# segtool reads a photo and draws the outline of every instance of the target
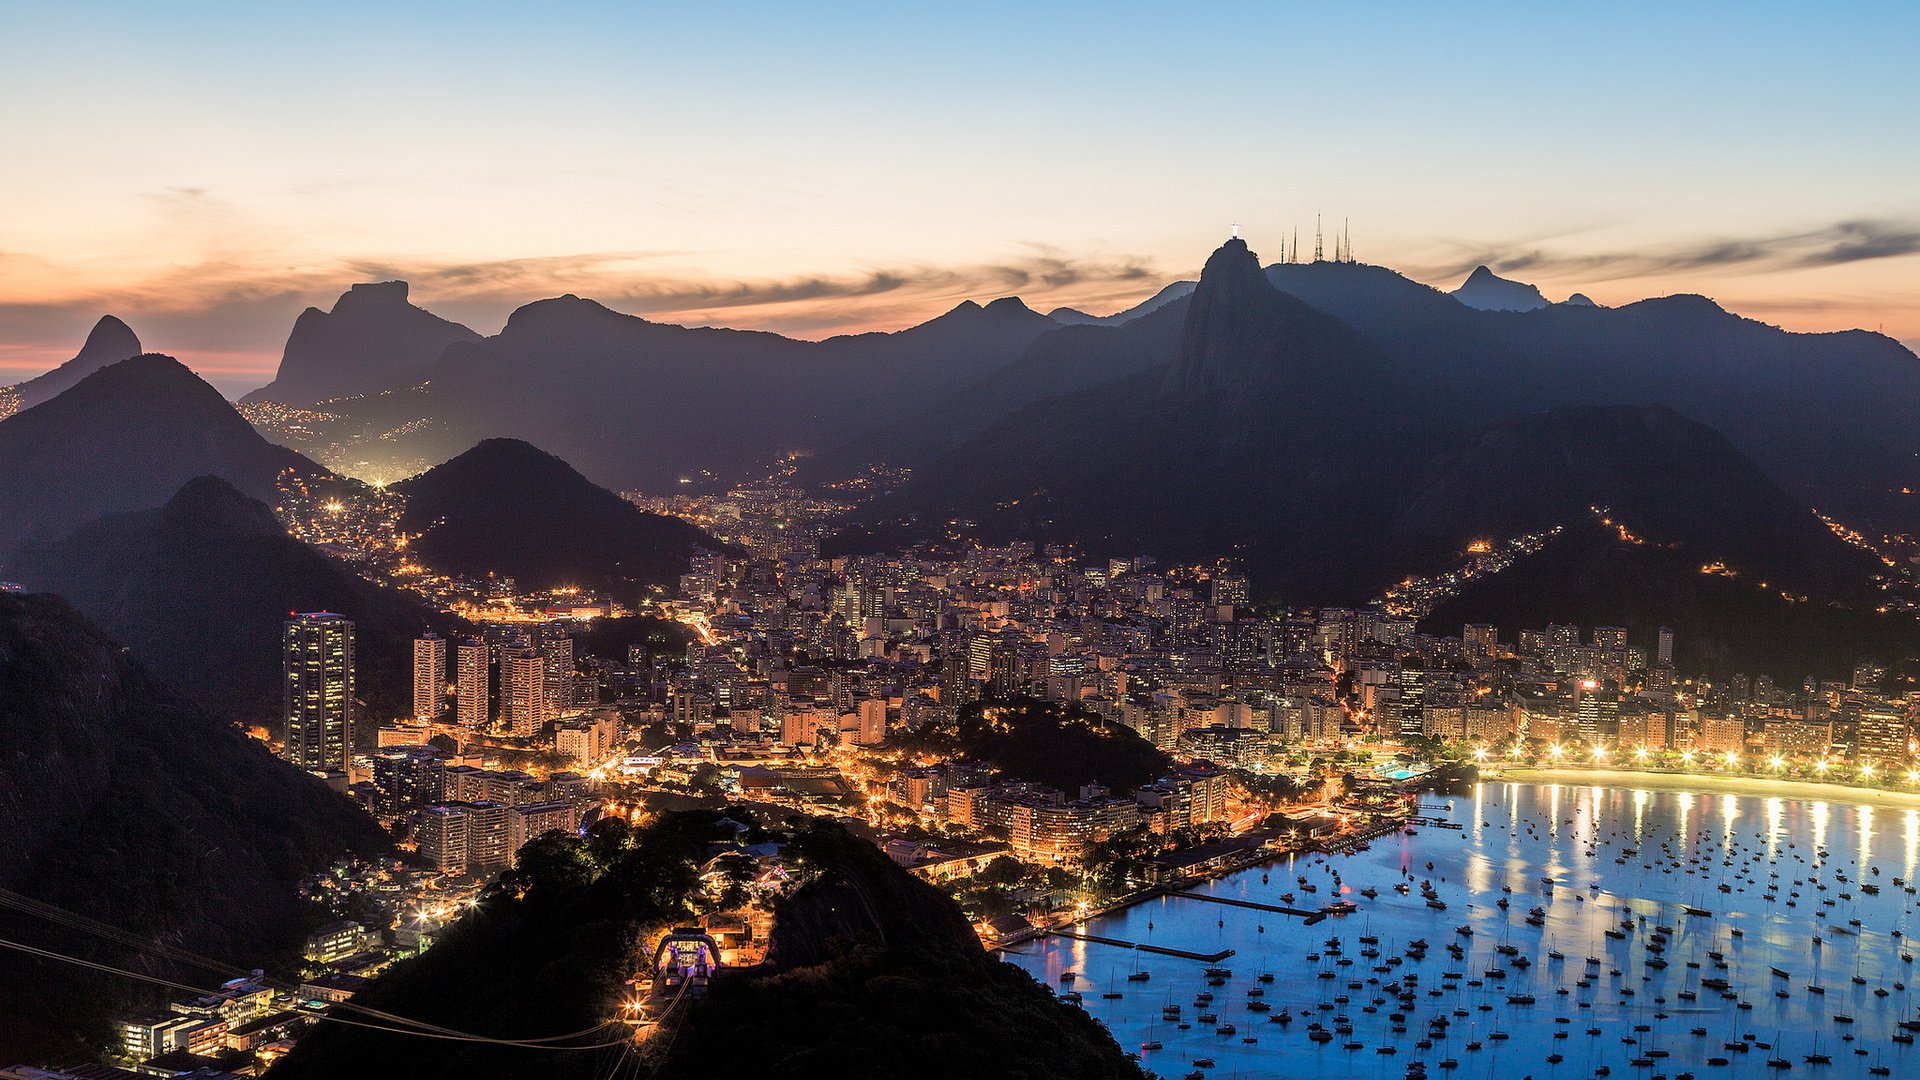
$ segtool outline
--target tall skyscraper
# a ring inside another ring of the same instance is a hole
[[[417,719],[429,720],[438,718],[444,707],[447,676],[447,664],[446,641],[437,635],[430,633],[415,640],[413,648],[413,714]]]
[[[461,726],[471,729],[479,729],[486,726],[490,718],[490,651],[485,641],[470,639],[459,644],[456,649],[455,697],[456,719]]]
[[[354,622],[340,615],[326,612],[293,614],[283,625],[284,682],[283,709],[286,731],[283,757],[298,767],[312,771],[346,770],[351,746],[351,715],[355,692],[354,651]]]
[[[1425,734],[1425,704],[1428,685],[1427,672],[1423,669],[1415,667],[1406,667],[1398,674],[1399,702],[1398,733],[1404,736],[1419,736]]]
[[[546,714],[550,717],[564,715],[573,709],[574,643],[563,623],[543,624],[536,636],[538,650],[542,658]]]
[[[1656,664],[1662,667],[1671,667],[1673,663],[1674,632],[1670,627],[1660,626],[1657,631]]]
[[[516,648],[503,654],[501,662],[501,713],[504,726],[509,734],[522,737],[534,735],[547,719],[543,660],[539,652],[531,648]]]

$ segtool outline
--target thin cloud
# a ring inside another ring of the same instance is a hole
[[[1747,238],[1722,238],[1663,248],[1604,252],[1569,252],[1543,248],[1486,247],[1465,250],[1445,263],[1413,269],[1413,275],[1431,280],[1452,280],[1483,264],[1502,274],[1527,273],[1556,278],[1582,278],[1595,282],[1711,271],[1746,273],[1769,273],[1831,266],[1920,254],[1920,221],[1907,218],[1867,218],[1839,221],[1816,229]]]
[[[954,267],[917,265],[870,270],[860,274],[840,276],[815,275],[766,281],[684,282],[643,281],[609,297],[609,301],[645,314],[671,314],[896,296],[924,298],[930,301],[965,298],[983,299],[1028,291],[1040,295],[1087,286],[1107,286],[1157,281],[1152,265],[1143,260],[1125,259],[1113,261],[1079,259],[1047,252],[1010,261]]]

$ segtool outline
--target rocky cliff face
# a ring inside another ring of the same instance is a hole
[[[301,313],[289,337],[275,381],[242,399],[308,405],[334,398],[374,392],[420,375],[451,343],[479,341],[480,334],[408,302],[409,285],[403,281],[355,284],[335,304],[330,312],[310,307]]]

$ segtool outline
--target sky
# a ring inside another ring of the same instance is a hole
[[[405,277],[414,302],[491,334],[519,304],[569,291],[666,322],[763,328],[806,337],[912,325],[965,300],[1017,294],[1039,309],[1119,310],[1196,270],[1234,222],[1267,262],[1296,229],[1347,222],[1356,256],[1449,289],[1481,262],[1560,299],[1577,290],[1607,305],[1676,292],[1702,293],[1743,314],[1795,330],[1878,329],[1920,347],[1919,4],[950,3],[946,4],[33,3],[0,1],[0,385],[71,358],[100,313],[120,314],[152,349],[175,354],[230,394],[267,382],[300,309],[328,305],[353,282]]]

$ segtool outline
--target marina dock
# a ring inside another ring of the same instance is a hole
[[[1166,892],[1167,897],[1202,901],[1299,917],[1304,920],[1303,925],[1313,925],[1327,918],[1327,913],[1323,911],[1302,909],[1191,892]]]
[[[1229,949],[1213,953],[1201,953],[1093,935],[1075,930],[1058,929],[1045,932],[1042,936],[1048,935],[1069,938],[1080,941],[1132,949],[1145,952],[1210,963],[1217,963],[1233,955],[1235,950]]]

